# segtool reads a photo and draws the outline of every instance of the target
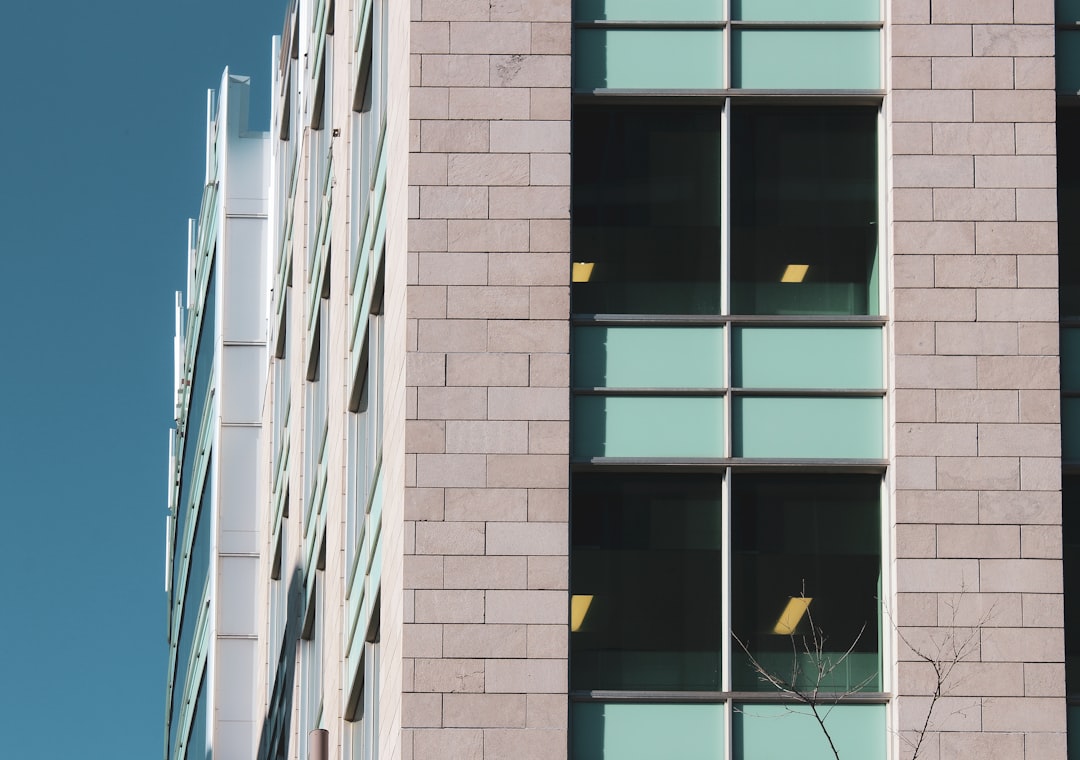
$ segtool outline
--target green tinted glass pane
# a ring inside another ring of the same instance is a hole
[[[1080,328],[1062,328],[1061,333],[1061,389],[1067,391],[1075,391],[1080,390]]]
[[[772,691],[776,688],[762,681],[745,652],[750,651],[764,670],[790,684],[794,672],[796,688],[827,691],[880,690],[880,526],[880,477],[875,475],[741,475],[732,480],[732,582],[733,686],[734,690]],[[820,660],[815,653],[814,629],[825,647]],[[827,664],[819,679],[817,664]]]
[[[581,387],[659,388],[715,388],[723,385],[723,327],[577,327],[574,331],[574,385]]]
[[[704,21],[723,20],[723,0],[574,0],[574,21],[628,20],[641,21]]]
[[[1080,0],[1055,0],[1055,6],[1056,20],[1060,23],[1075,21],[1080,21]]]
[[[724,456],[723,433],[724,400],[720,397],[625,397],[579,396],[574,401],[573,446],[575,458],[606,457],[654,457],[709,458]]]
[[[1080,140],[1075,139],[1080,132],[1080,108],[1062,107],[1057,112],[1057,136],[1058,218],[1059,305],[1061,317],[1080,317]],[[1080,73],[1080,54],[1070,68]],[[1064,65],[1059,50],[1058,71],[1062,71]]]
[[[720,475],[619,473],[612,474],[578,473],[572,477],[573,517],[571,528],[571,689],[720,690],[723,641],[721,603],[723,556],[722,503],[723,479]]]
[[[733,383],[736,387],[759,388],[839,388],[866,389],[882,387],[882,329],[877,327],[805,327],[789,328],[767,327],[744,327],[736,330],[733,336]]]
[[[745,30],[733,31],[732,82],[734,87],[749,89],[879,89],[881,85],[879,54],[880,34],[877,30]]]
[[[718,89],[723,87],[723,30],[591,29],[580,29],[575,31],[574,86],[581,91],[603,88],[620,89]]]
[[[883,454],[882,398],[837,398],[737,397],[734,401],[733,440],[734,456],[757,458],[880,458]]]
[[[880,20],[880,0],[814,0],[810,2],[806,0],[732,0],[732,15],[735,20],[774,21],[875,21]]]
[[[735,706],[733,718],[733,757],[737,760],[786,760],[790,758],[801,760],[835,760],[836,754],[830,749],[828,741],[814,717],[808,711],[797,706],[744,704]],[[840,757],[862,760],[886,760],[886,705],[838,705],[831,708],[825,721]]]
[[[1056,34],[1056,90],[1061,93],[1076,94],[1080,89],[1080,31],[1065,31],[1059,30]]]
[[[575,261],[571,303],[574,313],[667,314],[719,314],[721,303],[721,109],[713,107],[577,106],[574,110],[572,245]]]
[[[577,760],[654,760],[660,758],[677,758],[681,760],[717,760],[724,755],[724,706],[720,704],[638,704],[616,703],[575,703],[572,708],[572,759]]]
[[[733,109],[731,138],[732,186],[742,190],[731,197],[731,311],[736,314],[814,314],[839,315],[877,313],[875,273],[878,247],[877,136],[877,107],[755,106]]]

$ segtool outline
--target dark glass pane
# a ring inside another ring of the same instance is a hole
[[[573,478],[571,683],[572,689],[719,690],[722,640],[721,598],[722,546],[721,517],[722,477],[705,475],[579,474]]]
[[[1060,298],[1060,314],[1064,317],[1080,317],[1080,142],[1077,138],[1080,133],[1080,108],[1060,108],[1058,112],[1057,131],[1058,186],[1058,227]]]
[[[734,108],[732,116],[731,157],[731,311],[736,314],[868,314],[877,312],[877,109],[872,107],[761,107]]]
[[[717,108],[659,107],[578,107],[574,113],[572,258],[576,263],[573,290],[573,308],[576,313],[689,314],[715,314],[720,312],[721,284],[721,153],[721,111]]]
[[[1080,512],[1080,476],[1063,477],[1062,491],[1063,572],[1064,580],[1064,592],[1066,601],[1064,622],[1065,628],[1066,689],[1068,694],[1075,694],[1080,691],[1080,606],[1075,602],[1080,596]]]
[[[813,645],[815,629],[825,658],[836,664],[850,647],[852,653],[817,685],[828,691],[880,690],[879,602],[880,558],[880,477],[872,476],[805,475],[801,476],[745,475],[732,479],[732,580],[733,688],[737,690],[774,690],[760,678],[740,644],[740,640],[763,668],[789,682],[795,665],[801,669],[797,684],[801,689],[815,686],[814,665],[805,654],[806,645]]]

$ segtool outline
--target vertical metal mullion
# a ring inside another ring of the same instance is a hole
[[[723,0],[723,4],[722,11],[724,23],[722,43],[723,47],[723,54],[722,59],[723,71],[722,84],[725,89],[730,89],[731,85],[731,63],[732,59],[731,52],[732,37],[731,22],[731,0]]]
[[[721,270],[720,282],[721,294],[721,315],[728,315],[730,311],[730,190],[730,126],[731,98],[725,98],[721,118]],[[724,456],[729,457],[733,456],[732,433],[732,414],[733,404],[731,390],[732,364],[732,323],[728,319],[724,325],[723,342],[723,380],[726,391],[724,398]]]
[[[722,634],[721,651],[722,655],[721,674],[721,690],[730,693],[732,680],[731,676],[732,668],[731,645],[731,518],[731,467],[725,468],[722,490],[722,582],[721,586],[722,626]],[[725,704],[724,734],[725,758],[732,758],[733,710],[733,703],[729,698]]]
[[[726,467],[722,487],[722,572],[721,595],[722,618],[721,667],[721,689],[727,693],[731,690],[731,540],[730,518],[731,468]],[[730,189],[730,135],[731,97],[724,99],[721,124],[721,314],[730,315]],[[724,324],[723,339],[723,380],[726,390],[724,398],[724,452],[727,457],[733,456],[733,401],[731,393],[733,326],[729,318]],[[724,736],[725,758],[732,758],[733,708],[732,700],[726,700],[724,712]],[[725,28],[725,87],[730,84],[730,21]],[[730,0],[724,0],[726,18],[730,18]]]
[[[891,570],[893,555],[891,538],[893,513],[890,497],[891,485],[890,473],[886,472],[881,481],[879,510],[880,530],[880,560],[881,564],[880,579],[881,586],[880,595],[882,600],[879,612],[879,647],[880,651],[882,680],[881,688],[883,692],[890,693],[895,682],[893,656],[896,607],[892,586],[892,574]]]

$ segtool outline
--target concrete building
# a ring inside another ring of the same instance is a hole
[[[259,471],[260,409],[257,392],[265,375],[266,351],[264,260],[266,246],[268,134],[248,131],[249,81],[225,71],[219,90],[208,97],[206,176],[199,219],[189,222],[187,288],[176,297],[175,380],[176,427],[170,432],[169,497],[166,549],[169,648],[165,730],[165,758],[253,757],[258,702],[253,687],[258,641],[256,593],[261,551],[260,506],[254,486]]]
[[[1080,490],[1079,266],[1057,256],[1080,240],[1075,126],[1080,126],[1080,3],[1048,0],[413,0],[298,0],[275,47],[269,141],[259,168],[268,219],[260,260],[244,257],[242,308],[260,314],[241,338],[223,335],[213,352],[268,347],[242,396],[262,411],[235,418],[258,462],[227,471],[245,479],[236,545],[210,547],[213,572],[242,567],[255,604],[231,603],[211,582],[204,597],[207,619],[245,609],[237,629],[207,623],[206,674],[234,668],[230,695],[198,697],[198,666],[174,680],[166,757],[281,758],[685,759],[992,757],[1065,760],[1068,738],[1067,634],[1078,630],[1064,602],[1080,569],[1080,522],[1068,516]],[[177,433],[175,535],[191,501],[183,433]],[[184,621],[183,592],[173,580],[173,620]],[[226,409],[229,381],[222,372],[215,408]],[[174,649],[184,650],[181,622],[172,623]],[[227,450],[205,454],[219,473]],[[220,285],[219,315],[234,296]]]

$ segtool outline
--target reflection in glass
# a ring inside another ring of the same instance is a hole
[[[877,109],[873,107],[778,107],[762,106],[733,109],[731,143],[731,311],[736,314],[877,314]]]
[[[788,679],[797,660],[801,670],[798,686],[812,688],[816,681],[804,653],[804,642],[813,643],[814,628],[824,640],[824,655],[836,662],[851,647],[851,655],[818,686],[826,691],[881,690],[879,598],[880,568],[880,477],[876,475],[745,475],[732,479],[732,576],[733,690],[742,691],[774,689],[759,678],[738,642],[743,642],[754,658],[768,671]]]
[[[578,107],[574,114],[573,261],[594,266],[576,266],[572,308],[578,313],[687,314],[719,314],[721,299],[721,171],[720,108],[660,107]]]
[[[721,506],[722,477],[713,475],[595,474],[575,474],[573,485],[572,578],[571,689],[719,690],[722,641],[721,592],[722,554]]]

